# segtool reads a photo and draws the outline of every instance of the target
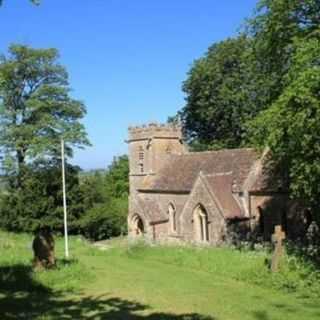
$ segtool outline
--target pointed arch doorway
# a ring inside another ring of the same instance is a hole
[[[132,218],[131,222],[131,226],[135,236],[143,235],[145,231],[145,228],[144,223],[141,217],[137,214],[135,214]]]

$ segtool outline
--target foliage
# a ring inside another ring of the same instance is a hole
[[[310,297],[319,297],[320,272],[311,264],[309,264],[293,255],[285,255],[281,264],[281,272],[275,273],[271,273],[266,267],[259,269],[253,268],[249,269],[247,273],[241,275],[239,278],[254,284],[261,286],[267,286],[287,292],[304,294]]]
[[[72,156],[73,147],[82,147],[89,144],[84,127],[80,122],[86,111],[84,104],[70,96],[70,89],[68,81],[68,75],[64,67],[58,63],[58,51],[54,49],[36,49],[22,45],[11,45],[7,56],[0,56],[0,136],[1,150],[4,157],[3,168],[8,181],[7,189],[1,194],[1,226],[9,230],[22,231],[33,231],[44,225],[50,226],[55,230],[62,230],[63,214],[62,201],[60,143],[62,137],[65,142],[67,156]],[[79,176],[79,168],[67,165],[67,194],[69,229],[71,233],[79,232],[79,219],[89,205],[84,192],[80,189]]]
[[[239,36],[238,38],[228,39],[219,43],[212,45],[204,57],[196,60],[188,74],[188,79],[184,82],[183,89],[186,94],[186,105],[179,114],[185,132],[189,141],[199,149],[204,147],[209,148],[237,147],[241,144],[245,121],[255,116],[261,108],[261,103],[258,98],[260,94],[254,93],[256,84],[252,66],[251,55],[251,40],[244,36]]]
[[[83,103],[70,97],[70,91],[67,72],[58,62],[58,53],[56,49],[35,49],[21,45],[11,45],[8,56],[0,56],[0,136],[1,150],[4,155],[3,167],[8,183],[1,195],[1,227],[10,230],[31,232],[44,225],[49,226],[57,231],[61,231],[63,219],[60,156],[60,139],[64,138],[66,145],[66,154],[71,157],[73,147],[81,147],[89,144],[84,128],[80,121],[86,111]],[[99,173],[79,180],[79,168],[69,165],[66,170],[68,215],[69,229],[71,233],[81,233],[95,240],[118,235],[125,232],[129,184],[128,179],[128,157],[115,158],[105,175]]]
[[[310,207],[316,219],[320,224],[320,203],[319,199],[320,171],[319,163],[320,151],[318,131],[319,133],[320,98],[319,94],[320,58],[319,35],[320,37],[320,2],[316,0],[299,1],[277,0],[261,0],[256,15],[249,23],[249,31],[254,40],[253,45],[254,58],[257,62],[257,73],[264,82],[265,92],[268,92],[268,109],[260,114],[256,119],[248,122],[247,127],[249,131],[248,139],[254,146],[263,147],[267,145],[271,148],[274,159],[287,168],[290,179],[290,187],[292,196],[304,202],[306,206]]]
[[[265,94],[264,100],[268,106],[276,100],[281,95],[283,90],[286,85],[285,77],[291,67],[293,57],[295,53],[295,39],[299,39],[303,41],[319,27],[320,15],[320,4],[318,0],[260,0],[257,7],[254,17],[248,21],[247,28],[247,32],[253,39],[252,46],[254,59],[256,62],[256,71],[259,82],[264,88],[261,92]]]
[[[0,214],[1,218],[0,226],[8,230],[32,232],[43,226],[49,226],[54,230],[62,232],[63,228],[62,186],[61,185],[61,165],[54,160],[48,161],[43,160],[34,162],[29,165],[24,167],[24,173],[20,188],[15,188],[15,177],[9,176],[9,187],[1,196]],[[77,222],[83,211],[83,207],[79,200],[80,189],[78,176],[79,168],[71,165],[67,165],[66,176],[67,183],[66,187],[67,191],[68,215],[69,227],[71,233],[77,231]]]
[[[57,49],[35,49],[22,45],[10,45],[8,56],[3,55],[0,59],[0,140],[3,151],[7,159],[11,159],[11,168],[16,174],[19,183],[24,165],[32,160],[46,157],[57,157],[60,152],[60,140],[63,136],[66,143],[67,155],[72,156],[72,147],[81,147],[89,144],[83,125],[79,121],[85,114],[85,107],[83,103],[70,97],[70,91],[67,71],[57,62],[58,54]]]
[[[81,217],[79,221],[79,226],[83,234],[90,239],[97,240],[105,239],[123,234],[127,232],[126,220],[128,209],[129,177],[128,156],[121,156],[114,159],[112,163],[109,167],[104,176],[99,173],[83,178],[81,185],[81,189],[83,194],[83,201],[85,212]]]
[[[262,113],[254,120],[248,123],[248,127],[251,132],[251,140],[255,145],[262,146],[267,145],[271,148],[274,158],[280,162],[285,163],[290,175],[290,183],[292,195],[305,201],[307,205],[314,209],[313,211],[317,216],[319,222],[320,218],[319,212],[320,206],[320,166],[319,164],[320,152],[319,134],[320,128],[320,42],[318,38],[309,38],[311,39],[302,41],[298,39],[295,43],[296,48],[296,52],[292,60],[292,65],[285,79],[287,85],[279,98],[269,109]]]
[[[126,220],[128,208],[128,160],[125,155],[115,159],[104,175],[98,173],[84,178],[80,181],[79,176],[80,168],[68,164],[66,170],[66,181],[68,213],[68,226],[71,234],[82,234],[93,240],[100,240],[126,233]],[[25,166],[20,188],[15,188],[15,177],[9,176],[9,186],[0,198],[0,226],[6,230],[32,232],[43,226],[49,226],[57,232],[63,232],[63,218],[61,172],[61,163],[53,158],[52,160],[39,160]]]
[[[80,185],[82,197],[82,202],[85,210],[88,210],[94,206],[94,205],[99,204],[106,202],[108,198],[105,191],[105,177],[101,173],[97,172],[95,174],[87,176],[80,176]]]
[[[126,220],[128,209],[128,202],[127,198],[115,198],[104,203],[96,204],[91,208],[84,213],[79,222],[79,226],[83,233],[88,239],[97,240],[101,240],[106,239],[117,236],[121,234],[125,234],[127,229],[126,224]]]
[[[186,106],[175,116],[168,120],[175,121],[180,118],[189,143],[196,150],[214,149],[236,147],[247,144],[247,135],[245,122],[255,117],[259,111],[267,109],[282,94],[286,84],[286,76],[292,65],[295,52],[295,38],[303,41],[318,29],[320,18],[320,3],[316,0],[301,1],[297,0],[260,0],[253,18],[247,20],[245,32],[237,37],[213,44],[205,55],[194,63],[183,86],[186,97]]]
[[[128,197],[129,193],[129,160],[127,154],[122,156],[114,158],[112,163],[107,170],[105,182],[106,187],[106,191],[109,196],[117,198],[124,197]]]

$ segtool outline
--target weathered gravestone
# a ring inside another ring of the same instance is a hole
[[[279,264],[284,253],[284,250],[283,241],[285,238],[285,232],[282,231],[282,229],[281,225],[276,225],[274,230],[274,234],[272,236],[272,241],[274,244],[274,252],[272,257],[271,266],[271,271],[276,273],[279,269]]]
[[[50,268],[54,266],[55,264],[54,245],[55,247],[54,239],[51,232],[49,228],[43,228],[38,232],[33,241],[33,245],[32,245],[34,253],[34,267],[38,269],[46,268]]]

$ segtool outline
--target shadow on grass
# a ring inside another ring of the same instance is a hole
[[[166,313],[151,313],[149,306],[137,302],[125,300],[117,297],[111,297],[107,295],[94,297],[83,297],[79,296],[75,299],[69,299],[67,293],[54,291],[44,286],[33,279],[32,272],[32,268],[24,265],[16,265],[10,266],[0,267],[0,320],[15,319],[33,319],[42,318],[67,320],[76,319],[91,319],[100,320],[104,319],[117,320],[124,320],[128,319],[139,320],[216,320],[218,319],[198,314],[182,314],[178,315]],[[148,315],[142,315],[145,311]]]
[[[254,319],[259,320],[270,320],[275,319],[274,315],[272,315],[273,311],[279,308],[282,312],[281,313],[283,316],[284,314],[287,319],[291,319],[291,316],[294,315],[296,316],[298,311],[300,311],[301,306],[297,306],[293,307],[286,304],[280,303],[271,303],[267,309],[268,310],[256,310],[252,312],[252,315]],[[320,312],[318,302],[315,301],[311,303],[309,302],[303,302],[303,306],[306,313],[303,318],[301,316],[301,319],[320,319]],[[296,320],[299,317],[295,317]]]

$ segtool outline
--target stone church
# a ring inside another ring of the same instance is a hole
[[[130,237],[143,237],[156,241],[185,242],[218,245],[237,235],[247,237],[254,234],[260,234],[264,240],[269,240],[275,225],[282,225],[285,231],[294,234],[302,231],[289,229],[288,224],[294,224],[295,215],[290,215],[296,205],[289,200],[282,180],[276,175],[270,176],[270,172],[266,168],[265,162],[268,152],[260,153],[253,149],[246,148],[201,152],[189,152],[183,142],[181,128],[177,126],[150,124],[146,126],[129,128],[128,144],[129,148],[130,178],[130,188],[128,222],[128,232]]]

